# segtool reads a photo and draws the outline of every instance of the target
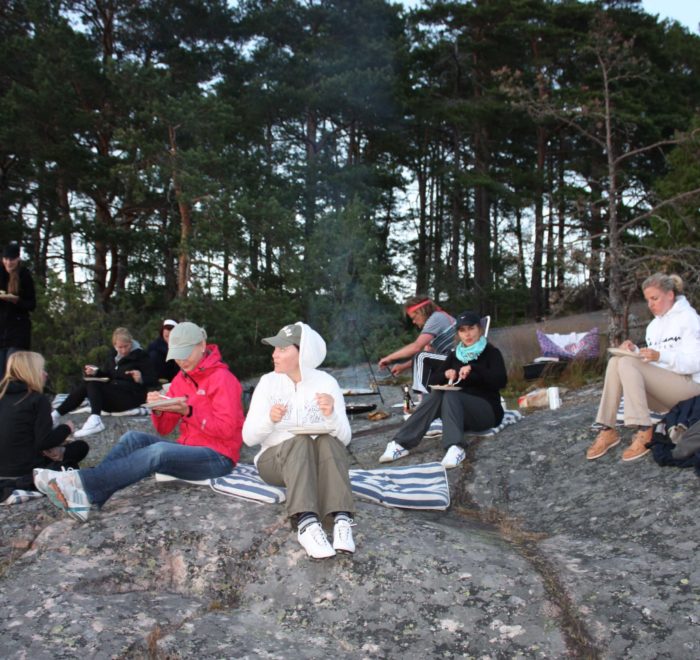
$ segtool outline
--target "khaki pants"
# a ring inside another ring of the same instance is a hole
[[[277,486],[285,486],[287,490],[286,505],[287,512],[290,517],[303,512],[314,512],[322,521],[328,514],[341,511],[354,513],[354,505],[348,470],[348,457],[346,447],[334,436],[325,434],[314,437],[306,435],[298,435],[264,451],[258,460],[257,467],[261,478],[267,483]]]
[[[624,426],[649,426],[653,423],[649,414],[650,410],[661,413],[666,412],[680,401],[700,395],[700,384],[693,381],[690,376],[680,375],[633,357],[612,357],[608,362],[601,401],[596,419],[598,423],[611,427],[615,426],[617,412],[621,398],[624,394]]]

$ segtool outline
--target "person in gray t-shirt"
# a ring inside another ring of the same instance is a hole
[[[455,319],[436,305],[431,299],[424,296],[409,298],[404,305],[405,313],[421,331],[414,341],[380,359],[378,364],[380,368],[388,368],[395,377],[407,369],[413,368],[413,390],[426,393],[436,363],[442,362],[453,347],[456,333]]]

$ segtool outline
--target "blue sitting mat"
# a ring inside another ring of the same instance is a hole
[[[44,495],[37,491],[19,489],[15,489],[6,499],[0,502],[0,505],[11,505],[23,503],[33,499],[43,497]]]
[[[517,410],[504,410],[504,416],[500,425],[481,432],[473,432],[469,431],[464,434],[468,436],[489,437],[498,433],[506,427],[515,423],[522,419],[522,413]]]
[[[449,485],[445,468],[438,462],[415,465],[370,469],[353,469],[349,471],[352,490],[357,497],[389,507],[431,510],[446,510],[450,503]],[[248,464],[238,464],[229,475],[208,480],[188,482],[203,485],[208,485],[216,492],[236,497],[263,503],[283,503],[286,498],[286,489],[265,483],[259,475],[255,466]],[[156,473],[157,481],[170,481],[176,478]]]
[[[624,426],[624,398],[622,398],[617,412],[616,419],[616,426]],[[664,417],[666,413],[660,413],[650,410],[649,412],[653,425],[658,424]]]

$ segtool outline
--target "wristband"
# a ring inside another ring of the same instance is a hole
[[[191,417],[193,413],[193,409],[191,405],[188,405],[188,412],[186,416],[187,418]]]

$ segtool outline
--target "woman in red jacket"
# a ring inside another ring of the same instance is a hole
[[[132,431],[126,433],[97,467],[62,473],[45,470],[34,470],[34,478],[37,488],[48,495],[52,502],[70,516],[80,521],[86,521],[92,506],[101,507],[114,492],[157,472],[188,480],[202,480],[221,476],[230,473],[238,460],[242,441],[241,431],[244,417],[241,401],[241,384],[223,363],[217,346],[206,342],[206,332],[192,322],[182,322],[175,327],[170,336],[168,358],[176,361],[181,371],[173,380],[166,397],[156,392],[149,393],[148,402],[159,406],[153,410],[152,420],[157,431],[167,435],[180,423],[180,437],[174,442],[147,433]]]

